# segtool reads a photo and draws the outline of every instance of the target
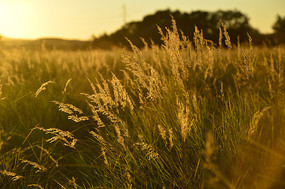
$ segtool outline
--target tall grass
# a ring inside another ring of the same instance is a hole
[[[253,47],[250,35],[248,44],[232,45],[225,26],[220,31],[218,45],[204,38],[203,32],[196,28],[193,39],[189,39],[177,28],[174,19],[172,28],[158,29],[163,43],[161,47],[145,43],[144,49],[139,49],[129,40],[131,51],[123,50],[108,52],[100,51],[73,52],[40,50],[35,52],[21,50],[9,51],[1,50],[0,119],[1,130],[0,141],[0,184],[2,188],[26,188],[30,187],[47,188],[275,188],[284,188],[284,154],[285,150],[284,131],[285,120],[284,75],[284,47]]]

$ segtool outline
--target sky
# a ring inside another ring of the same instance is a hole
[[[183,12],[189,12],[199,10],[211,11],[222,10],[231,10],[235,9],[239,10],[245,14],[250,18],[250,24],[263,33],[268,33],[272,32],[272,26],[276,19],[277,15],[285,16],[285,0],[111,0],[21,0],[0,0],[0,34],[5,37],[27,39],[35,39],[45,37],[55,37],[69,39],[78,39],[85,40],[90,39],[92,35],[99,36],[105,33],[109,34],[121,28],[123,24],[123,4],[126,8],[126,22],[142,20],[145,15],[152,14],[159,10],[171,9],[172,10],[179,10]]]

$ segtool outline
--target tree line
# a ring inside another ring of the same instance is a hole
[[[128,46],[127,38],[133,42],[136,46],[141,47],[143,46],[142,37],[148,42],[152,41],[156,44],[161,45],[160,35],[157,29],[157,25],[163,29],[171,27],[171,16],[175,19],[177,26],[183,33],[191,39],[195,30],[195,25],[200,30],[202,30],[205,38],[212,41],[216,44],[218,43],[219,33],[219,27],[221,27],[222,23],[226,26],[228,32],[231,38],[232,43],[235,44],[239,41],[241,43],[248,41],[248,33],[253,40],[255,45],[260,45],[264,44],[271,45],[276,45],[281,43],[285,43],[285,17],[278,16],[276,21],[273,25],[272,29],[274,30],[274,34],[262,34],[255,28],[250,25],[248,16],[238,10],[226,10],[228,11],[219,10],[214,12],[204,11],[194,11],[189,13],[177,11],[167,10],[158,11],[154,14],[145,16],[142,21],[136,21],[127,23],[121,28],[113,33],[109,34],[110,35],[105,34],[98,37],[94,37],[92,41],[92,46],[95,48],[109,48],[114,45],[119,46]]]

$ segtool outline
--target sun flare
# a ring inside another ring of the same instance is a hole
[[[30,26],[35,26],[35,12],[32,8],[31,6],[28,6],[23,3],[1,3],[0,10],[0,31],[1,35],[9,37],[18,38],[22,38],[24,35],[26,39],[30,37],[33,38],[35,33],[37,32],[37,28],[36,27],[32,27]]]

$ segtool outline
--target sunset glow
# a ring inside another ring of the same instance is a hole
[[[285,0],[274,0],[270,1],[262,0],[254,0],[250,1],[242,0],[205,0],[199,1],[179,0],[175,1],[169,0],[158,0],[154,1],[150,0],[141,1],[121,0],[114,1],[108,0],[103,1],[93,0],[86,0],[82,1],[72,0],[50,1],[44,0],[39,1],[35,0],[27,0],[23,1],[17,0],[0,0],[0,34],[12,38],[28,38],[30,39],[44,37],[56,37],[80,39],[88,39],[93,35],[99,35],[106,32],[110,33],[120,28],[123,24],[123,5],[126,5],[126,15],[127,21],[141,20],[146,14],[152,14],[158,10],[170,9],[190,12],[194,10],[207,10],[214,11],[220,9],[226,10],[233,9],[237,9],[245,13],[250,19],[251,25],[264,33],[270,33],[272,25],[276,18],[277,14],[283,14],[285,11]]]

